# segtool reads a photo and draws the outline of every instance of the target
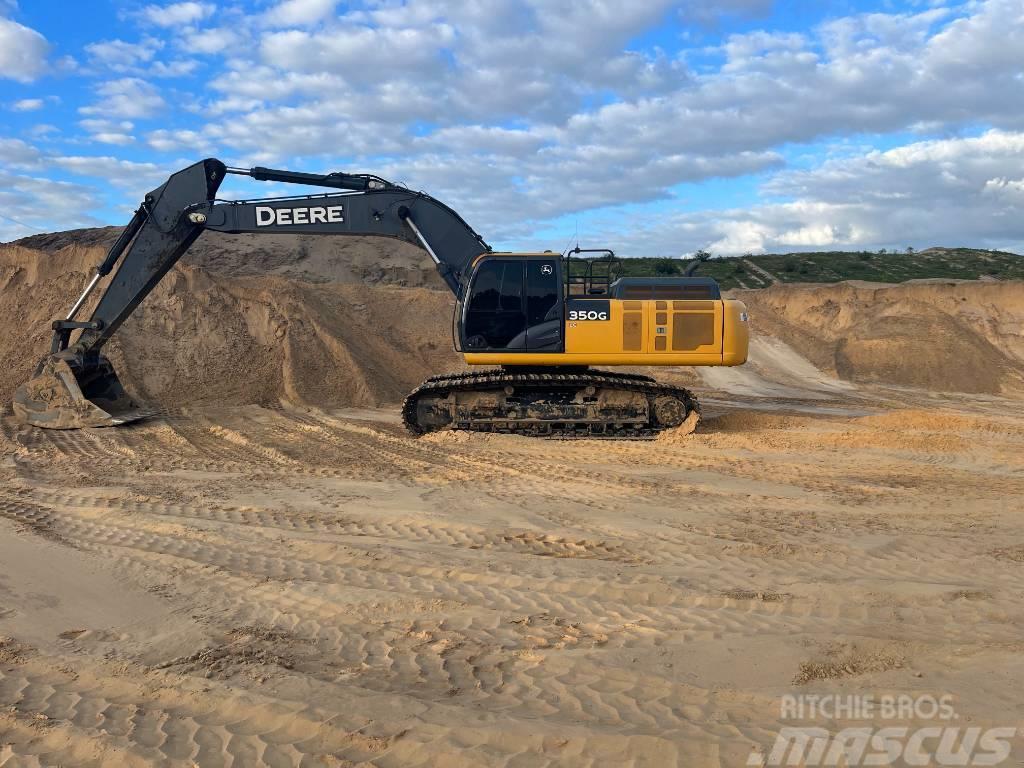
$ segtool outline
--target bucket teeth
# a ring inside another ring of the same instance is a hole
[[[86,366],[78,357],[58,354],[47,357],[39,365],[34,376],[16,390],[13,403],[14,414],[24,423],[44,428],[63,429],[110,426],[126,423],[140,417],[137,406],[125,392],[110,362],[102,357]]]

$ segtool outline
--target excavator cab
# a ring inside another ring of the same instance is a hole
[[[561,259],[556,254],[484,254],[475,265],[461,307],[461,348],[465,351],[479,352],[526,351],[559,353],[564,349],[563,327],[564,321],[563,280]]]

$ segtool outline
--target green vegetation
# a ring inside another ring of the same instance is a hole
[[[908,248],[903,251],[887,250],[876,252],[847,252],[841,251],[751,255],[716,258],[702,264],[696,274],[714,277],[724,288],[758,288],[776,282],[814,282],[827,283],[849,280],[895,283],[912,279],[933,278],[975,279],[987,276],[1001,280],[1013,279],[1024,280],[1024,257],[1013,253],[966,248],[931,248],[920,251]],[[628,276],[651,276],[682,275],[690,262],[686,259],[632,258],[622,260],[622,274]]]

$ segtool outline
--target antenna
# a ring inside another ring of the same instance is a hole
[[[579,248],[579,236],[578,215],[576,215],[575,220],[575,230],[574,234],[570,239],[570,243],[575,240],[575,245],[578,250]],[[569,250],[569,244],[567,244],[563,250],[563,254],[568,254]]]

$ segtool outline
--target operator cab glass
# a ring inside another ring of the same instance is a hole
[[[563,322],[561,270],[558,257],[532,258],[495,256],[487,258],[478,265],[469,286],[466,302],[462,335],[463,348],[467,351],[561,351]]]
[[[524,272],[522,261],[509,259],[495,259],[483,262],[476,272],[472,285],[467,307],[464,333],[466,349],[506,349],[513,345],[513,341],[525,335],[526,321],[523,305]]]

